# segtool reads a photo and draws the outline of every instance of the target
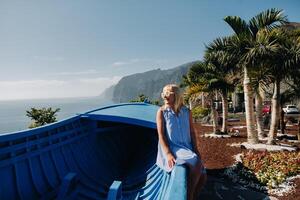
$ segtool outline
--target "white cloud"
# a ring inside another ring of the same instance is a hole
[[[83,71],[79,71],[75,72],[77,71],[73,72],[74,71],[70,72],[62,72],[56,74],[58,75],[85,75],[96,74],[100,72],[97,72],[97,71],[93,69],[88,69],[90,70]]]
[[[111,84],[115,84],[122,78],[118,76],[113,76],[115,77],[106,77],[92,78],[80,79],[78,80],[82,83],[89,84],[103,84],[107,85],[107,83]]]
[[[141,59],[137,58],[133,58],[135,59],[131,59],[126,61],[118,61],[113,63],[112,66],[120,66],[134,64],[139,63],[156,64],[165,64],[169,61],[162,59],[151,59],[143,58]]]
[[[111,65],[116,66],[120,66],[130,64],[128,62],[118,61],[119,62],[115,62]]]
[[[143,59],[133,58],[135,59],[131,59],[127,61],[118,61],[113,63],[112,65],[115,66],[119,66],[133,64],[135,63],[147,61],[149,59]]]
[[[78,97],[96,96],[101,94],[105,89],[112,85],[117,83],[121,77],[97,77],[99,78],[75,79],[66,81],[64,80],[31,80],[9,81],[0,81],[0,100],[25,99],[50,98]]]

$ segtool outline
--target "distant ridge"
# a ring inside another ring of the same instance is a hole
[[[282,26],[285,28],[291,30],[300,29],[300,23],[298,22],[290,22]]]
[[[196,63],[201,61],[193,61],[195,62],[190,62],[171,69],[164,70],[158,69],[153,70],[142,73],[133,74],[128,76],[123,77],[117,84],[105,90],[101,95],[111,100],[116,103],[129,102],[130,100],[137,99],[138,95],[143,94],[147,96],[152,100],[159,100],[161,91],[163,86],[170,83],[180,84],[182,80],[182,76],[186,74],[191,66]]]

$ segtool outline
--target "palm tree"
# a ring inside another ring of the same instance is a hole
[[[191,111],[197,103],[197,99],[198,100],[200,96],[202,101],[203,101],[203,92],[197,88],[193,88],[193,84],[194,86],[195,84],[187,75],[183,75],[182,78],[180,85],[181,88],[184,88],[188,87],[186,92],[184,96],[184,101],[188,104]],[[204,107],[204,103],[202,103],[202,107]],[[190,89],[191,88],[193,89]]]
[[[182,86],[187,86],[186,94],[189,98],[190,97],[194,95],[201,95],[205,94],[208,99],[210,103],[210,107],[211,111],[213,126],[213,133],[216,133],[218,130],[217,116],[217,112],[215,108],[213,98],[215,94],[215,88],[214,83],[208,83],[207,81],[203,81],[205,80],[203,76],[205,71],[207,70],[207,65],[203,62],[199,63],[196,63],[192,65],[189,71],[186,76],[183,77],[183,82]]]
[[[286,16],[283,15],[282,10],[271,9],[262,12],[252,18],[247,22],[239,17],[237,16],[228,16],[224,18],[224,19],[233,30],[235,34],[236,38],[229,49],[230,49],[231,53],[236,55],[240,57],[240,61],[239,65],[243,68],[244,78],[243,83],[244,87],[245,103],[246,117],[247,133],[248,143],[258,143],[258,136],[255,127],[254,109],[253,100],[253,96],[254,92],[251,86],[251,79],[249,75],[249,70],[254,67],[252,60],[254,59],[258,59],[262,58],[256,54],[261,53],[266,49],[260,49],[259,39],[263,39],[263,34],[259,36],[260,30],[265,30],[269,31],[277,27],[282,24],[287,22]],[[258,51],[253,51],[253,47],[257,47],[256,50]]]
[[[288,79],[293,79],[295,82],[295,74],[297,74],[300,69],[300,42],[299,37],[292,37],[288,30],[282,29],[284,28],[280,28],[272,31],[271,35],[274,39],[278,45],[278,50],[274,55],[270,57],[270,68],[272,72],[274,84],[274,93],[272,99],[272,107],[276,108],[278,111],[277,115],[272,115],[271,124],[269,135],[268,143],[271,144],[275,143],[275,139],[277,131],[277,123],[279,118],[280,102],[280,86],[282,81]]]
[[[211,95],[207,95],[211,98],[211,105],[213,117],[214,120],[216,118],[215,109],[212,100],[213,93],[217,93],[221,95],[222,101],[223,116],[223,120],[221,132],[227,133],[228,100],[227,99],[228,93],[234,89],[234,85],[233,80],[235,80],[232,71],[234,65],[233,58],[226,54],[226,52],[217,51],[215,52],[212,51],[208,52],[207,50],[205,57],[205,62],[201,64],[197,64],[192,66],[189,72],[187,77],[191,79],[193,84],[192,86],[193,90],[192,91],[196,88],[200,91],[209,93]],[[209,48],[213,46],[211,44]]]
[[[299,42],[297,42],[297,37],[292,37],[287,30],[281,28],[277,28],[270,31],[263,29],[258,31],[256,40],[259,44],[252,47],[247,55],[249,62],[254,66],[263,66],[266,68],[259,68],[263,73],[263,78],[257,71],[255,76],[259,83],[263,82],[267,84],[273,83],[272,110],[270,131],[269,133],[268,144],[273,144],[276,136],[279,117],[281,114],[280,104],[281,100],[280,86],[282,81],[289,78],[294,77],[299,69],[299,59],[300,55]],[[254,82],[252,79],[252,84]]]
[[[225,49],[231,39],[230,37],[226,37],[222,38],[218,38],[216,39],[206,47],[205,60],[208,64],[209,68],[205,72],[207,75],[208,81],[214,79],[216,88],[221,95],[222,103],[222,127],[221,131],[224,133],[227,133],[227,129],[228,107],[228,102],[227,98],[229,93],[234,91],[235,86],[238,81],[237,75],[238,71],[236,65],[237,67],[237,61],[236,56],[228,53]]]
[[[255,68],[255,69],[250,71],[250,77],[252,77],[251,85],[254,91],[255,95],[255,102],[256,116],[255,114],[257,125],[257,130],[259,138],[261,138],[265,137],[265,135],[263,127],[263,112],[262,112],[264,97],[265,99],[265,94],[269,87],[272,81],[271,80],[270,73],[268,69],[269,68],[263,67],[263,62],[260,67]]]

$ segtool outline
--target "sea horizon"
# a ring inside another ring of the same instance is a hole
[[[81,113],[101,107],[106,105],[113,104],[113,102],[109,100],[104,99],[98,96],[93,97],[68,97],[64,98],[34,99],[26,99],[4,100],[0,100],[0,134],[8,133],[12,132],[16,132],[28,129],[29,124],[31,123],[31,119],[26,116],[26,111],[32,108],[52,107],[53,109],[60,108],[60,110],[57,114],[57,120],[60,121],[64,119],[69,118],[77,114]]]

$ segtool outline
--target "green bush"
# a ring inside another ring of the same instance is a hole
[[[31,108],[31,109],[26,111],[26,117],[27,115],[30,119],[31,117],[32,122],[29,126],[29,128],[34,128],[45,125],[45,124],[49,124],[57,121],[56,116],[57,116],[56,113],[60,111],[60,108],[58,108],[54,110],[50,107],[48,108],[43,108],[39,109],[35,108]]]
[[[198,106],[194,108],[193,107],[192,112],[193,118],[198,119],[200,119],[204,117],[209,115],[210,113],[210,109],[199,106]]]
[[[241,119],[239,120],[245,119],[245,115],[243,114],[232,113],[228,113],[228,118]]]
[[[148,96],[143,95],[145,94],[141,94],[136,97],[138,98],[128,101],[132,103],[137,102],[146,102],[151,104],[160,106],[161,105],[159,100],[153,100],[151,101]]]

